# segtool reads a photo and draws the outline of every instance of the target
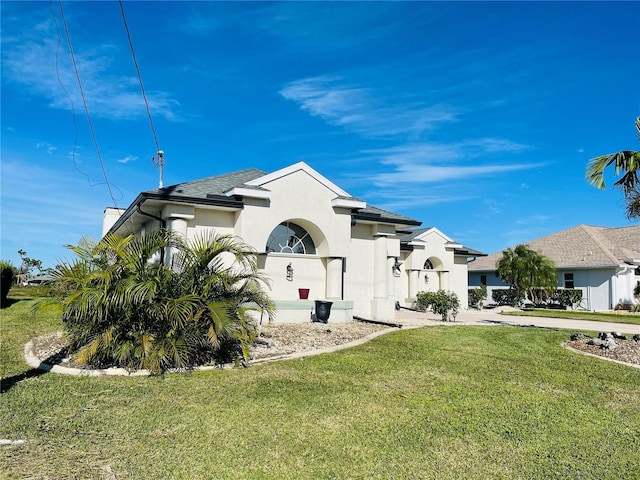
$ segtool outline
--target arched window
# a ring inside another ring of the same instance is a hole
[[[430,259],[427,259],[424,264],[424,265],[423,269],[428,270],[433,270],[434,268],[432,263]]]
[[[269,237],[266,247],[266,252],[273,252],[295,254],[311,255],[316,253],[315,245],[310,235],[305,229],[294,223],[286,221],[280,224],[273,230]]]

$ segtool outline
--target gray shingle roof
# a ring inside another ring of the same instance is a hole
[[[408,244],[419,236],[434,227],[425,227],[423,228],[419,228],[412,230],[404,231],[399,235],[400,239],[401,245],[406,246],[405,250],[411,248]],[[454,250],[455,254],[460,255],[466,255],[467,257],[486,256],[486,254],[477,250],[467,247],[463,246],[460,248],[455,248]],[[453,244],[458,245],[458,242],[447,242],[449,245]]]
[[[242,186],[245,188],[262,189],[259,187],[247,187],[245,183],[265,175],[267,173],[256,169],[248,169],[218,176],[206,178],[194,181],[182,183],[162,188],[149,191],[144,193],[158,194],[196,198],[206,198],[210,195],[218,195],[222,196],[228,190],[233,188]]]
[[[401,243],[408,243],[414,240],[414,239],[428,230],[433,227],[423,227],[425,228],[420,228],[406,232],[404,232],[400,235],[400,239]]]
[[[619,265],[629,258],[640,259],[640,225],[616,228],[593,226],[581,224],[577,226],[524,243],[529,247],[553,260],[558,268],[571,267],[608,266]],[[496,263],[502,256],[502,251],[472,261],[468,265],[469,271],[488,271],[495,270]]]
[[[421,222],[406,216],[401,215],[369,205],[367,205],[364,209],[359,209],[356,215],[356,218],[367,219],[364,217],[369,217],[377,219],[400,223],[408,225],[420,225]]]
[[[144,192],[148,194],[175,197],[183,197],[193,199],[205,199],[217,196],[225,196],[225,192],[235,187],[241,187],[246,189],[265,190],[261,187],[247,185],[245,183],[267,175],[266,172],[252,168],[244,170],[188,182],[178,184]],[[358,210],[357,216],[374,218],[381,221],[394,222],[411,225],[418,225],[422,223],[414,219],[378,208],[373,206],[367,205],[367,207]],[[340,197],[349,199],[360,200],[354,197]]]

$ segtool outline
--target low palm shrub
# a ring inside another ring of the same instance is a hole
[[[63,305],[63,319],[71,350],[79,361],[94,369],[116,366],[130,370],[147,369],[156,374],[171,370],[187,370],[203,364],[222,363],[247,359],[258,330],[251,314],[257,311],[272,317],[275,308],[264,290],[266,279],[259,274],[255,251],[235,237],[204,234],[190,241],[163,228],[140,237],[110,235],[97,242],[84,239],[76,246],[69,247],[76,255],[75,260],[59,264],[52,287],[53,299]],[[165,256],[171,259],[170,266],[163,261]]]

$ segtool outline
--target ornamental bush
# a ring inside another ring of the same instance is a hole
[[[436,291],[438,292],[419,292],[417,295],[416,308],[419,310],[425,311],[430,308],[433,312],[433,313],[441,315],[442,321],[448,321],[451,316],[454,322],[460,307],[458,296],[453,292],[441,290]]]
[[[14,268],[12,264],[8,261],[0,260],[0,306],[6,305],[7,297],[14,280]]]
[[[524,293],[519,292],[514,289],[494,289],[492,292],[492,298],[495,303],[501,306],[505,306],[504,305],[516,307],[522,303],[524,299]]]
[[[188,242],[169,230],[157,230],[141,237],[108,235],[98,242],[84,240],[77,246],[70,247],[78,258],[72,262],[59,264],[52,286],[53,297],[62,304],[65,330],[70,342],[70,350],[81,363],[93,368],[121,367],[130,370],[148,369],[154,375],[170,370],[188,370],[200,365],[225,363],[246,359],[257,335],[257,326],[251,315],[252,311],[265,312],[271,319],[275,308],[262,287],[265,280],[258,272],[256,255],[251,248],[235,237],[204,234]],[[159,260],[171,253],[171,267]]]
[[[469,307],[473,308],[478,309],[482,308],[482,304],[487,298],[487,289],[486,285],[482,285],[481,287],[477,288],[472,288],[468,290],[468,297]]]

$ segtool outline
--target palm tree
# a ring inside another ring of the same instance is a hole
[[[78,245],[69,247],[78,257],[73,261],[62,263],[56,270],[53,288],[55,296],[63,305],[63,318],[71,349],[80,361],[92,367],[120,366],[130,370],[147,369],[156,374],[172,369],[185,370],[204,364],[246,360],[257,334],[253,312],[266,313],[270,320],[275,308],[264,290],[266,279],[259,273],[255,251],[235,237],[203,234],[189,241],[164,228],[139,237],[109,235],[98,242],[82,239]],[[168,266],[160,262],[158,252],[171,249],[173,265]]]
[[[626,214],[629,219],[633,219],[640,218],[640,180],[639,176],[640,168],[640,151],[632,151],[627,150],[600,156],[592,159],[588,162],[586,177],[589,183],[599,189],[605,189],[604,173],[608,166],[614,165],[614,174],[623,176],[615,182],[614,186],[620,188],[625,196],[626,206]],[[636,129],[638,132],[638,140],[640,140],[640,116],[635,121]]]
[[[525,245],[521,244],[512,249],[505,250],[502,257],[496,264],[497,274],[500,279],[510,285],[510,289],[514,290],[518,299],[524,298],[526,294],[533,303],[541,303],[541,292],[549,293],[557,288],[558,280],[554,262],[547,257],[531,249]]]

